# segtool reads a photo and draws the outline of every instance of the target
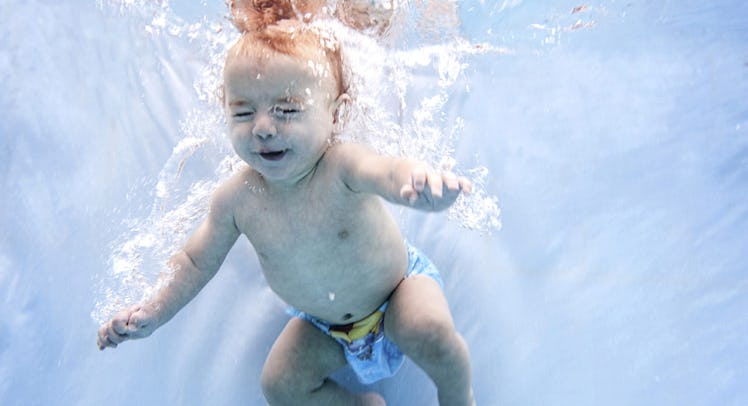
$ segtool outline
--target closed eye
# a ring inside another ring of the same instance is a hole
[[[250,117],[255,113],[251,111],[238,111],[240,112],[235,112],[233,115],[233,117],[238,118],[248,118]]]
[[[303,112],[303,110],[294,106],[274,106],[272,110],[272,114],[276,117],[283,119],[290,119]]]

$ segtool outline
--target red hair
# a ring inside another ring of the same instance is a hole
[[[325,2],[324,0],[230,0],[229,4],[233,18],[232,23],[242,32],[262,31],[269,26],[273,25],[282,20],[291,20],[295,19],[307,21],[317,14],[323,6]]]
[[[345,93],[347,86],[344,86],[342,57],[337,42],[329,35],[324,35],[320,30],[309,27],[307,23],[311,21],[322,9],[326,1],[322,0],[230,0],[229,4],[232,16],[231,22],[243,34],[235,46],[240,52],[244,50],[257,49],[258,45],[279,53],[291,56],[308,58],[318,56],[326,57],[330,64],[330,71],[338,86],[339,94]]]

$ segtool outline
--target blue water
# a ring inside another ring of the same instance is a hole
[[[462,38],[500,51],[463,56],[465,66],[445,108],[447,125],[458,116],[464,123],[453,152],[459,163],[487,166],[486,193],[498,197],[503,227],[489,236],[464,229],[444,215],[398,214],[408,239],[429,254],[442,271],[456,321],[472,349],[476,398],[480,405],[639,405],[748,405],[748,201],[748,4],[737,1],[588,2],[513,1],[461,3]],[[152,337],[101,353],[95,347],[96,322],[91,319],[112,269],[111,254],[122,237],[131,235],[133,222],[152,215],[159,180],[170,171],[174,148],[189,132],[190,115],[206,111],[209,98],[196,84],[212,51],[200,45],[211,41],[167,30],[173,23],[225,26],[223,2],[172,2],[162,29],[154,22],[160,8],[138,2],[0,2],[0,310],[0,404],[7,405],[206,405],[262,404],[258,380],[264,356],[286,320],[282,303],[264,285],[250,247],[240,240],[219,274],[191,304]],[[436,396],[426,376],[410,363],[396,378],[376,384],[392,405],[431,405]],[[185,170],[187,178],[213,174],[220,145],[198,151]],[[409,50],[429,40],[410,35],[397,46]],[[357,387],[344,370],[337,378]]]

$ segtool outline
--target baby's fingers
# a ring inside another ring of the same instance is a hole
[[[471,181],[470,180],[462,176],[458,178],[459,187],[462,192],[466,194],[471,194],[473,190],[473,186]]]
[[[105,325],[101,327],[98,333],[97,342],[99,349],[102,350],[108,347],[116,348],[118,344],[126,340],[127,336],[126,335],[117,333],[113,327],[113,323],[110,322]]]
[[[418,167],[412,170],[411,177],[412,188],[417,192],[422,192],[427,184],[428,178],[428,174],[426,169],[422,167]]]
[[[443,193],[442,194],[443,182],[442,175],[438,172],[433,170],[427,171],[427,181],[430,187],[431,196],[435,199],[439,199],[442,197]]]
[[[112,346],[116,346],[108,340],[104,327],[103,327],[99,329],[97,336],[97,345],[99,349],[99,350],[103,350],[107,347]]]
[[[129,319],[128,324],[128,333],[136,337],[142,337],[148,335],[148,331],[149,327],[153,320],[152,316],[143,310],[141,309],[132,314]]]
[[[119,335],[126,335],[128,331],[128,327],[127,325],[128,319],[126,315],[124,316],[118,316],[114,318],[111,322],[111,329],[115,333]]]
[[[424,192],[429,179],[429,177],[427,169],[423,167],[416,167],[411,171],[409,183],[404,183],[400,190],[400,197],[413,205],[418,199],[420,194]]]
[[[400,197],[411,204],[415,203],[418,197],[418,192],[414,188],[412,184],[404,184],[400,191]]]
[[[450,192],[456,192],[461,189],[460,180],[456,175],[451,172],[445,172],[442,177],[442,180],[445,188]]]

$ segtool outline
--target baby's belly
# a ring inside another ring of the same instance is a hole
[[[289,265],[280,267],[263,264],[265,275],[271,289],[288,304],[301,311],[334,324],[347,324],[364,318],[381,306],[389,297],[404,277],[407,269],[407,252],[403,244],[401,251],[397,249],[386,254],[360,258],[355,261],[344,261],[340,259],[319,263],[310,262],[303,265]]]

